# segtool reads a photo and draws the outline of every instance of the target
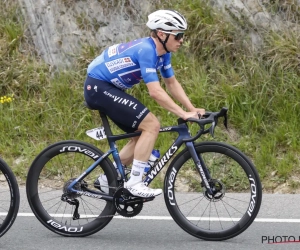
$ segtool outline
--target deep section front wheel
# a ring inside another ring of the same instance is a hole
[[[4,162],[0,157],[0,237],[4,235],[9,229],[13,224],[17,216],[20,200],[19,190],[18,186],[17,181],[12,171],[9,167],[6,162]]]
[[[68,192],[67,188],[71,182],[80,176],[99,158],[103,155],[102,151],[90,144],[78,141],[63,141],[54,144],[46,148],[36,157],[29,170],[26,185],[27,197],[32,211],[43,225],[55,233],[65,236],[86,236],[97,232],[107,225],[113,217],[116,211],[113,202],[96,198],[92,195],[88,196],[84,195],[86,191],[101,192],[96,188],[94,183],[100,174],[105,174],[110,187],[108,193],[112,195],[117,187],[117,176],[113,166],[110,160],[105,159],[87,176],[81,181],[76,183],[74,187],[78,193],[72,193]]]
[[[254,166],[248,158],[240,151],[234,147],[224,143],[214,142],[203,142],[195,144],[195,149],[197,154],[201,160],[203,167],[206,167],[211,177],[208,182],[214,193],[210,194],[206,191],[198,170],[188,150],[184,150],[172,161],[166,174],[164,185],[164,196],[167,207],[171,215],[177,224],[183,229],[190,234],[201,239],[218,241],[228,239],[237,236],[249,227],[255,218],[260,208],[262,196],[262,189],[260,180],[257,172]]]

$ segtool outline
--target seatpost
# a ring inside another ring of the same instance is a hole
[[[109,122],[106,115],[100,111],[99,110],[99,114],[103,124],[105,132],[107,136],[111,136],[113,135],[111,130],[110,127]]]

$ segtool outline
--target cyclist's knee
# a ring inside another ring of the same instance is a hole
[[[136,144],[138,140],[140,137],[141,136],[136,136],[138,137],[134,137],[130,138],[129,143],[132,144]]]
[[[160,129],[160,124],[158,120],[155,115],[151,114],[153,113],[148,113],[147,115],[140,124],[139,126],[139,130],[146,131],[156,134],[158,134]]]

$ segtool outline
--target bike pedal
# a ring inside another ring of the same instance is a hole
[[[141,197],[133,195],[130,191],[125,188],[124,189],[124,195],[125,195],[132,198],[133,203],[142,203],[154,200],[155,196],[151,197]]]

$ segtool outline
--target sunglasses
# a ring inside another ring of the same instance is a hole
[[[175,36],[175,40],[179,40],[178,41],[182,39],[184,36],[184,32],[179,32],[177,33],[165,31],[160,30],[161,32],[174,35]]]

